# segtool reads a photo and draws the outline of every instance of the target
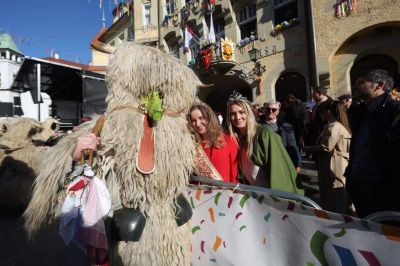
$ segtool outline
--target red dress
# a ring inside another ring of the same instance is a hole
[[[224,145],[220,148],[212,147],[208,147],[202,142],[201,144],[204,151],[210,161],[221,176],[223,180],[227,182],[238,183],[238,178],[237,180],[238,172],[238,162],[237,158],[238,152],[238,146],[234,139],[229,134],[224,134]]]

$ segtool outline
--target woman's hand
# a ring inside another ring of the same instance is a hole
[[[96,151],[97,149],[97,145],[101,144],[100,143],[100,137],[95,137],[97,136],[93,133],[89,133],[81,136],[77,138],[77,141],[72,157],[75,162],[79,162],[80,159],[84,150],[91,150]]]

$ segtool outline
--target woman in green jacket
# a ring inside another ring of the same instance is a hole
[[[244,176],[251,185],[269,188],[300,194],[304,194],[303,190],[297,188],[296,179],[297,174],[294,166],[279,136],[270,129],[257,124],[249,102],[238,93],[234,93],[230,98],[227,105],[227,124],[230,134],[236,137],[239,145],[239,163],[241,171]]]

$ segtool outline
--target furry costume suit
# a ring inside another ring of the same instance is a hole
[[[201,84],[194,72],[174,58],[154,48],[141,46],[128,42],[119,47],[112,56],[107,75],[109,93],[106,99],[108,106],[105,115],[105,122],[101,135],[101,144],[93,166],[96,176],[104,180],[111,195],[112,205],[110,216],[114,210],[121,208],[121,199],[131,207],[137,207],[147,216],[146,225],[140,240],[136,242],[111,242],[110,253],[110,265],[189,265],[189,224],[178,227],[175,218],[175,208],[173,203],[179,194],[185,191],[189,175],[193,167],[195,148],[194,140],[188,129],[185,115],[195,99],[196,86]],[[25,214],[27,231],[30,236],[36,233],[45,222],[52,221],[59,216],[59,210],[65,196],[63,189],[65,176],[70,172],[73,164],[71,156],[78,136],[88,132],[93,128],[94,122],[83,125],[75,134],[65,138],[49,151],[49,155],[44,163],[47,167],[37,177],[33,198]],[[137,170],[135,163],[138,156],[139,146],[143,131],[143,120],[145,116],[138,110],[140,96],[161,89],[164,94],[163,103],[164,115],[153,129],[155,141],[154,153],[155,171],[150,174],[143,174]],[[177,114],[169,116],[168,112]]]
[[[40,163],[48,148],[44,145],[55,132],[58,128],[58,122],[53,119],[47,119],[43,123],[31,118],[12,118],[2,120],[0,128],[0,214],[11,213],[20,215],[25,209],[31,199],[33,182],[40,168]]]

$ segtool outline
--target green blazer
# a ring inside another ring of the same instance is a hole
[[[279,135],[274,132],[270,129],[257,124],[257,132],[253,146],[253,152],[250,158],[258,167],[262,168],[269,177],[271,185],[271,189],[279,190],[299,194],[304,195],[304,191],[296,186],[296,180],[297,174],[293,164],[285,148]]]

